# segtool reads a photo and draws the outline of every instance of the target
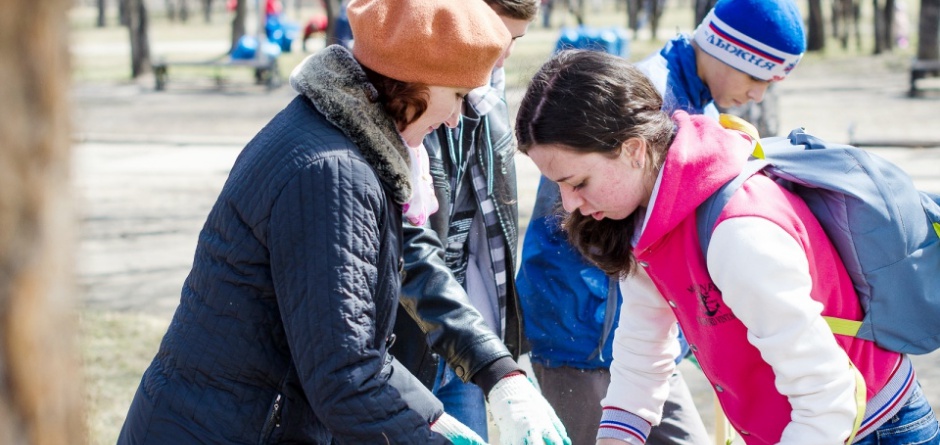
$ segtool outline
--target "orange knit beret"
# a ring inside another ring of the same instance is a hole
[[[482,0],[352,0],[347,7],[347,14],[354,38],[352,54],[363,65],[378,73],[397,80],[436,86],[475,88],[486,84],[497,60],[511,42],[511,35],[497,14]]]

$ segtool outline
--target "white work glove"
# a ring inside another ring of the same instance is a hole
[[[442,435],[455,445],[487,445],[486,441],[482,439],[479,435],[455,418],[444,412],[430,427],[431,430]]]
[[[490,409],[499,430],[500,444],[505,445],[526,445],[537,444],[558,445],[571,445],[571,441],[563,425],[548,402],[544,398],[529,379],[523,375],[516,374],[502,379],[495,384],[488,396]]]

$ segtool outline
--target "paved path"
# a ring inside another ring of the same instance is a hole
[[[190,266],[198,232],[242,145],[293,97],[288,87],[269,92],[260,87],[234,85],[221,90],[205,85],[172,88],[162,93],[153,92],[151,83],[119,86],[78,86],[75,91],[75,167],[76,199],[81,215],[81,237],[78,269],[84,304],[89,309],[143,312],[168,321],[178,301],[181,284]],[[831,61],[824,64],[804,62],[791,79],[780,85],[782,130],[804,125],[812,133],[835,142],[920,139],[940,141],[940,127],[936,124],[940,107],[940,95],[918,100],[904,97],[907,86],[907,73],[878,58],[861,61]],[[871,148],[875,152],[894,161],[910,173],[921,188],[940,193],[940,149]],[[935,407],[940,408],[940,352],[915,358],[921,381]],[[528,221],[539,173],[525,156],[519,156],[520,210],[524,221]],[[707,422],[711,422],[709,387],[695,370],[685,370]],[[509,91],[510,103],[518,101],[522,91]]]

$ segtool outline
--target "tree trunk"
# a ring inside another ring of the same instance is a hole
[[[173,23],[176,19],[176,9],[174,0],[165,0],[165,8],[168,20]]]
[[[843,50],[848,50],[849,35],[849,31],[853,14],[853,4],[854,0],[833,0],[832,5],[832,13],[831,17],[832,35],[834,38],[838,39]]]
[[[336,34],[336,20],[339,15],[341,6],[340,7],[341,0],[322,0],[324,10],[327,16],[327,27],[325,31],[325,45],[328,46],[334,44],[340,43],[340,42]]]
[[[97,0],[97,9],[98,11],[96,25],[97,27],[102,28],[106,26],[106,0]]]
[[[230,52],[234,51],[238,43],[239,39],[245,35],[246,31],[246,26],[245,22],[246,18],[246,0],[237,0],[236,5],[235,14],[232,23],[232,39]]]
[[[880,54],[887,49],[884,37],[885,37],[884,28],[885,28],[883,7],[880,0],[872,0],[873,10],[874,46],[874,54]]]
[[[585,25],[585,4],[586,0],[568,0],[569,6],[569,11],[574,15],[579,27]]]
[[[825,21],[822,10],[821,0],[809,0],[809,11],[807,37],[807,51],[819,51],[825,48],[826,35],[825,28]]]
[[[940,60],[940,0],[921,0],[920,10],[918,24],[918,36],[917,59],[922,60]]]
[[[68,102],[70,78],[68,13],[74,2],[70,0],[5,0],[0,3],[0,96],[3,100],[3,117],[0,121],[0,204],[0,443],[43,445],[87,443],[78,350],[75,288],[74,283],[74,215],[70,190],[70,107]]]
[[[665,7],[665,0],[648,0],[648,15],[651,32],[651,39],[656,40],[658,32],[659,21]]]
[[[128,0],[128,11],[130,43],[131,51],[131,77],[136,78],[145,73],[150,71],[151,67],[150,49],[148,31],[148,16],[144,0]]]
[[[894,17],[896,9],[896,0],[885,0],[882,23],[883,23],[883,34],[882,38],[884,45],[884,49],[887,51],[891,51],[895,48],[894,27]]]
[[[132,0],[118,0],[119,18],[119,22],[121,26],[130,26],[129,9],[129,5]]]
[[[695,20],[694,27],[698,27],[708,13],[714,6],[717,0],[694,0],[694,6]]]
[[[203,6],[204,23],[211,23],[212,4],[212,0],[202,0]]]
[[[627,5],[626,9],[627,15],[627,22],[628,28],[632,30],[634,41],[638,38],[639,23],[639,18],[642,6],[642,0],[627,0]]]

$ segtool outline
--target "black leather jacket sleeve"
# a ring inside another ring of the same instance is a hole
[[[493,366],[498,359],[506,358],[515,365],[507,348],[485,323],[481,314],[472,306],[465,291],[447,267],[443,258],[444,249],[436,232],[429,227],[416,227],[405,222],[403,242],[404,273],[400,302],[403,307],[425,333],[432,350],[445,359],[463,381],[478,380],[480,372],[498,372],[500,376],[488,376],[483,381],[497,380],[507,373],[506,360],[499,360],[499,366]],[[516,365],[510,370],[518,370]]]

